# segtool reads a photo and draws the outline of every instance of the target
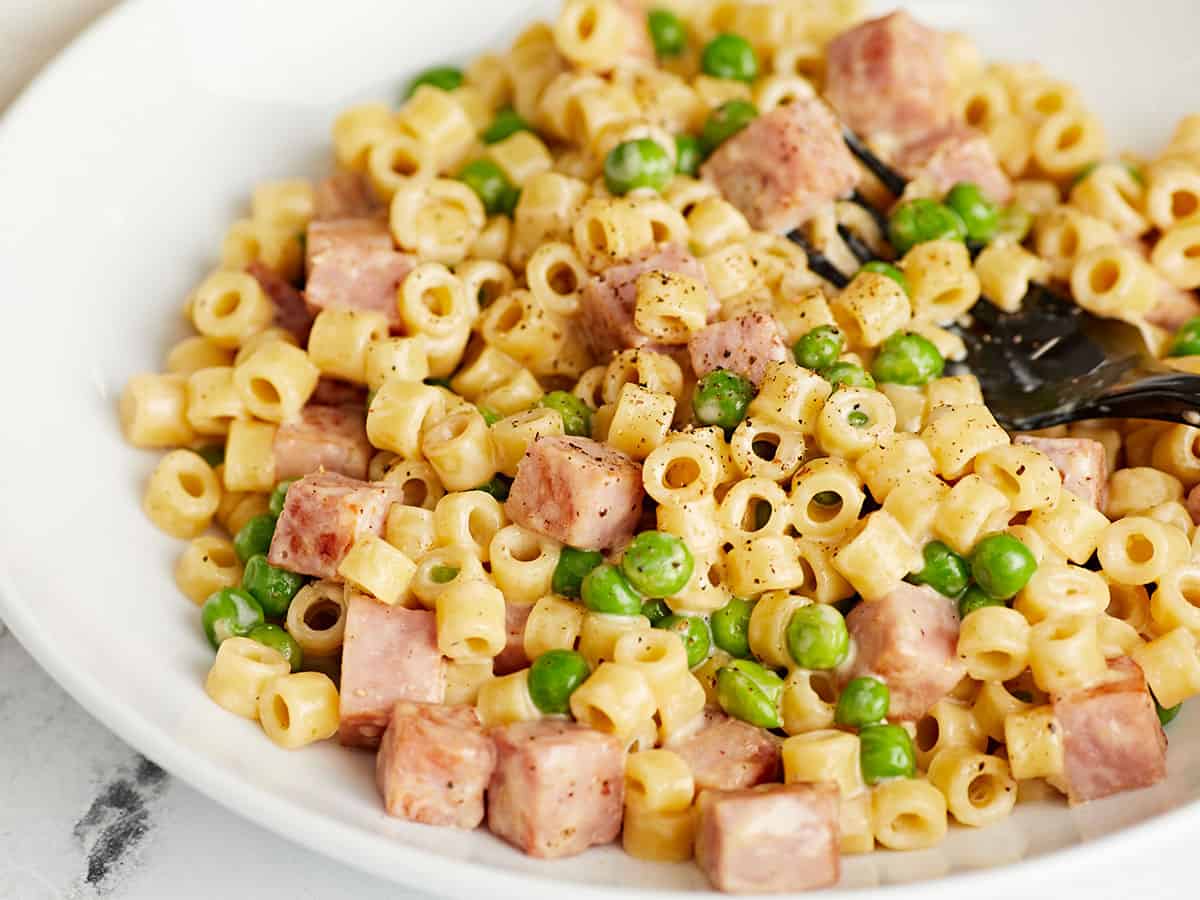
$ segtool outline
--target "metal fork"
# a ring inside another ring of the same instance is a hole
[[[950,329],[964,339],[966,360],[950,365],[951,373],[970,372],[978,378],[986,402],[998,421],[1009,430],[1024,431],[1095,418],[1139,418],[1171,421],[1200,426],[1200,376],[1182,373],[1166,366],[1151,353],[1140,330],[1125,321],[1097,317],[1046,285],[1033,284],[1017,312],[1006,314],[984,297]],[[857,136],[845,131],[844,139],[852,154],[896,196],[902,195],[908,182],[905,177],[878,158]],[[837,268],[798,231],[787,235],[807,253],[811,270],[838,288],[846,287],[851,276]],[[863,263],[875,257],[869,247],[848,228],[839,225],[839,233],[853,255]],[[852,198],[882,222],[885,218],[857,192]]]

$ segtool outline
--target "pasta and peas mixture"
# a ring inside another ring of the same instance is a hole
[[[985,64],[963,36],[935,32],[901,13],[858,24],[852,2],[567,0],[556,23],[531,25],[504,54],[422,73],[398,105],[357,105],[334,122],[335,175],[262,184],[223,242],[221,265],[187,299],[195,334],[169,352],[165,373],[133,377],[120,403],[125,433],[136,446],[170,448],[151,476],[143,505],[156,526],[189,542],[175,573],[216,652],[206,691],[289,749],[329,738],[373,751],[386,812],[428,824],[487,827],[529,854],[557,858],[617,839],[638,858],[697,861],[721,890],[797,890],[836,882],[841,854],[933,846],[954,822],[980,828],[1012,812],[1019,782],[1040,778],[1078,804],[1164,778],[1167,722],[1200,687],[1200,566],[1193,560],[1200,503],[1200,431],[1143,420],[1093,421],[1034,435],[1008,435],[989,413],[974,377],[945,369],[965,354],[950,326],[981,298],[1014,311],[1033,282],[1061,284],[1087,310],[1135,322],[1158,352],[1185,370],[1200,370],[1200,118],[1187,118],[1158,158],[1107,160],[1103,129],[1073,88],[1034,65]],[[912,179],[894,198],[847,153],[844,125]],[[791,234],[855,277],[840,291],[818,277]]]

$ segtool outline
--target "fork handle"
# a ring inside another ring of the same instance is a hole
[[[1140,418],[1174,422],[1200,427],[1200,375],[1173,372],[1143,378],[1127,387],[1117,389],[1078,407],[1064,411],[1056,424],[1090,418]]]

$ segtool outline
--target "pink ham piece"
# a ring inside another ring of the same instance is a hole
[[[672,742],[670,748],[687,762],[691,769],[697,789],[737,790],[780,780],[780,747],[778,742],[766,731],[708,708],[704,714],[704,721],[696,731]]]
[[[301,292],[265,265],[258,261],[254,261],[247,266],[246,271],[256,278],[263,290],[274,304],[276,311],[275,321],[277,325],[294,335],[302,346],[307,342],[314,316],[309,309]]]
[[[497,765],[488,788],[488,829],[532,857],[559,858],[579,854],[589,847],[609,843],[619,834],[622,820],[624,785],[624,751],[615,737],[568,722],[551,720],[512,724],[491,730],[497,753]]]
[[[1165,778],[1167,740],[1140,667],[1131,659],[1123,657],[1110,661],[1109,668],[1110,680],[1095,687],[1052,698],[1054,714],[1063,732],[1064,756],[1064,778],[1070,803],[1077,804],[1103,798],[1123,791],[1152,786]]]
[[[580,319],[585,337],[597,358],[604,359],[612,352],[649,345],[652,339],[637,330],[634,324],[637,278],[646,272],[654,270],[685,275],[707,284],[703,269],[697,259],[678,245],[669,244],[648,251],[633,261],[610,267],[600,274],[592,277],[584,287],[580,308]],[[715,297],[710,294],[709,319],[714,318],[719,308]]]
[[[1057,468],[1063,479],[1063,488],[1083,500],[1097,510],[1103,511],[1106,507],[1108,474],[1107,458],[1104,445],[1095,440],[1079,438],[1047,438],[1024,435],[1014,437],[1014,444],[1029,446],[1045,454]]]
[[[844,143],[839,123],[823,102],[814,98],[797,100],[758,117],[735,136],[724,142],[701,167],[703,177],[717,186],[726,200],[738,208],[754,228],[783,234],[796,229],[832,201],[850,194],[860,179],[860,169]]]
[[[777,322],[771,315],[759,311],[738,318],[709,325],[692,336],[687,347],[697,379],[717,369],[725,369],[744,376],[758,386],[765,376],[768,365],[772,362],[789,360],[790,355]]]
[[[397,302],[397,290],[417,263],[415,257],[395,250],[385,221],[372,219],[344,219],[328,222],[312,222],[308,228],[306,300],[316,310],[331,308],[381,312],[386,316],[391,327],[397,330],[401,324]]]
[[[437,704],[443,702],[445,690],[445,664],[436,642],[436,614],[431,611],[388,606],[354,589],[346,588],[347,607],[341,666],[339,741],[344,745],[373,749],[378,747],[396,704],[401,700]]]
[[[376,758],[376,782],[388,814],[424,824],[472,829],[483,821],[485,791],[495,769],[496,753],[491,739],[484,735],[475,708],[467,706],[448,706],[400,701],[393,709]]]
[[[1189,492],[1186,499],[1186,507],[1194,523],[1200,524],[1200,484],[1196,484]]]
[[[526,623],[534,605],[508,602],[506,608],[507,642],[505,648],[493,659],[493,674],[497,677],[513,673],[529,665],[530,661],[526,655],[524,647],[524,634]]]
[[[338,473],[354,479],[365,479],[373,449],[366,436],[364,411],[352,408],[309,404],[302,409],[298,418],[280,425],[273,445],[277,480],[297,478],[323,470]]]
[[[949,123],[952,114],[949,69],[941,33],[917,23],[908,13],[901,11],[884,17],[868,21],[838,36],[828,47],[824,94],[845,123],[864,138],[887,133],[903,144]]]
[[[977,130],[964,125],[954,124],[934,131],[905,146],[895,159],[896,168],[911,178],[919,179],[934,190],[939,198],[960,182],[971,182],[976,184],[988,198],[997,203],[1007,204],[1012,196],[1011,182],[1000,165],[988,138]]]
[[[314,188],[314,219],[318,221],[373,217],[381,212],[367,179],[359,173],[345,172],[338,172],[319,181]]]
[[[587,438],[571,436],[542,436],[529,446],[519,464],[506,506],[509,517],[518,524],[576,548],[598,550],[621,546],[632,538],[640,517],[644,493],[640,466],[625,454]]]
[[[656,58],[654,49],[646,23],[647,9],[642,0],[617,0],[617,7],[627,16],[626,41],[624,56],[626,64],[654,63]]]
[[[352,545],[359,537],[369,534],[381,535],[391,503],[400,499],[397,487],[384,484],[372,484],[332,472],[310,474],[293,484],[287,492],[284,508],[278,519],[268,555],[271,564],[302,574],[320,578],[337,578],[337,569]]]
[[[787,893],[836,885],[840,877],[839,828],[839,790],[831,783],[776,785],[764,789],[725,791],[705,791],[699,796],[696,847],[696,861],[717,890],[734,893]]]
[[[955,687],[967,672],[957,653],[959,618],[954,602],[925,586],[918,587],[903,583],[880,600],[860,602],[847,617],[847,625],[855,647],[852,665],[839,674],[843,684],[855,677],[871,676],[886,682],[890,692],[889,719],[916,721]]]
[[[367,389],[361,386],[325,376],[321,376],[318,381],[317,386],[309,401],[310,404],[324,406],[353,406],[361,408],[365,415]]]
[[[1180,289],[1160,278],[1156,304],[1146,316],[1147,322],[1170,331],[1175,331],[1190,319],[1200,315],[1200,300],[1194,292]],[[1139,245],[1144,253],[1144,245]]]

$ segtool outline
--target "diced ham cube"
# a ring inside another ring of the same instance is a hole
[[[393,329],[401,325],[397,301],[397,290],[418,262],[414,256],[395,250],[385,222],[371,219],[345,219],[328,222],[312,222],[308,228],[306,300],[315,309],[343,308],[384,313]]]
[[[310,403],[302,409],[298,418],[281,424],[276,433],[273,451],[277,480],[302,477],[324,469],[357,479],[365,479],[373,449],[366,435],[364,411],[346,407],[314,405]]]
[[[726,791],[706,791],[700,795],[696,836],[696,860],[715,888],[730,893],[787,893],[835,885],[840,877],[839,828],[839,791],[833,783],[776,785],[765,789]]]
[[[302,574],[320,578],[336,578],[338,567],[355,540],[369,534],[381,535],[391,503],[400,500],[398,489],[393,485],[368,483],[331,472],[307,475],[289,488],[283,510],[278,519],[268,555],[270,564]]]
[[[828,47],[825,80],[825,94],[844,122],[862,137],[890,134],[903,143],[939,128],[950,121],[952,112],[949,67],[942,34],[915,21],[908,13],[902,11],[868,21],[838,36]]]
[[[624,789],[624,752],[619,741],[613,736],[567,722],[550,720],[538,722],[521,722],[491,730],[497,753],[497,764],[488,789],[488,829],[532,857],[557,858],[578,854],[591,846],[614,841],[621,829]]]
[[[999,204],[1007,204],[1012,195],[1011,182],[999,163],[991,144],[986,135],[969,126],[954,124],[936,130],[903,147],[895,159],[896,168],[911,178],[918,179],[933,189],[939,198],[960,182],[976,183],[988,198]]]
[[[272,270],[257,260],[248,265],[246,271],[256,278],[263,290],[274,304],[276,311],[275,321],[278,326],[285,329],[297,338],[301,345],[307,342],[314,316],[309,309],[301,292]]]
[[[473,829],[483,821],[485,791],[495,769],[496,755],[494,744],[483,732],[475,708],[467,706],[448,706],[402,701],[395,705],[376,758],[376,781],[388,814],[425,824]]]
[[[725,369],[742,375],[758,386],[764,377],[770,363],[788,361],[791,356],[782,337],[782,330],[773,316],[759,311],[738,318],[712,324],[693,335],[688,344],[688,352],[697,379],[717,369]]]
[[[506,506],[509,517],[518,524],[576,548],[597,550],[621,546],[632,538],[641,515],[644,494],[640,466],[625,454],[587,438],[570,436],[542,436],[529,446],[519,464]]]
[[[1096,440],[1077,438],[1047,438],[1025,435],[1019,435],[1014,438],[1014,443],[1031,447],[1045,454],[1057,468],[1063,479],[1063,488],[1083,500],[1097,510],[1104,511],[1107,499],[1107,484],[1109,476],[1105,446]]]
[[[1103,798],[1127,790],[1147,787],[1165,779],[1167,740],[1140,667],[1130,659],[1123,657],[1110,662],[1110,681],[1088,689],[1052,698],[1055,716],[1063,731],[1064,757],[1064,775],[1069,801],[1075,804]]]
[[[671,749],[685,760],[691,768],[697,789],[737,790],[780,780],[780,747],[778,741],[766,731],[712,709],[708,709],[699,728],[686,736],[672,742]]]
[[[890,690],[889,719],[914,721],[920,718],[955,687],[967,672],[957,653],[959,618],[954,602],[926,586],[918,587],[903,583],[881,599],[859,603],[847,618],[847,625],[855,646],[853,662],[841,675],[843,683],[858,676],[873,676],[885,682]]]
[[[529,661],[524,648],[524,633],[526,624],[534,604],[515,603],[509,602],[506,607],[507,642],[505,648],[493,659],[493,672],[497,677],[510,674],[529,665]]]
[[[309,400],[309,404],[324,406],[347,406],[360,407],[365,413],[367,391],[365,387],[325,376],[321,376],[318,381],[317,386]]]
[[[1194,292],[1178,288],[1160,277],[1156,303],[1146,316],[1146,320],[1151,324],[1174,332],[1190,319],[1200,315],[1200,300]],[[1139,243],[1143,253],[1146,246]]]
[[[380,209],[365,175],[349,172],[338,172],[319,181],[314,188],[314,219],[318,221],[372,217],[380,213]]]
[[[347,606],[341,668],[339,740],[344,745],[373,749],[378,747],[397,703],[402,700],[437,704],[443,702],[445,690],[445,664],[436,640],[436,614],[431,611],[388,606],[356,590],[347,589]]]
[[[647,8],[641,0],[617,0],[617,5],[627,17],[625,56],[625,62],[635,64],[640,62],[653,64],[656,59],[654,49],[646,23]]]
[[[583,333],[596,357],[603,360],[610,354],[622,350],[650,345],[651,339],[637,330],[634,321],[638,277],[648,271],[654,270],[685,275],[707,284],[704,271],[697,259],[680,246],[669,244],[651,250],[633,261],[610,267],[603,272],[592,277],[584,287],[579,313]],[[716,297],[710,293],[709,318],[713,318],[719,309]]]
[[[1186,507],[1194,523],[1200,524],[1200,484],[1196,484],[1188,493],[1186,499]]]
[[[860,179],[860,169],[843,141],[840,124],[823,102],[813,97],[778,107],[752,121],[746,128],[722,144],[702,166],[702,175],[717,186],[726,200],[738,208],[754,228],[779,233],[790,232],[806,222],[830,202],[850,194]]]

